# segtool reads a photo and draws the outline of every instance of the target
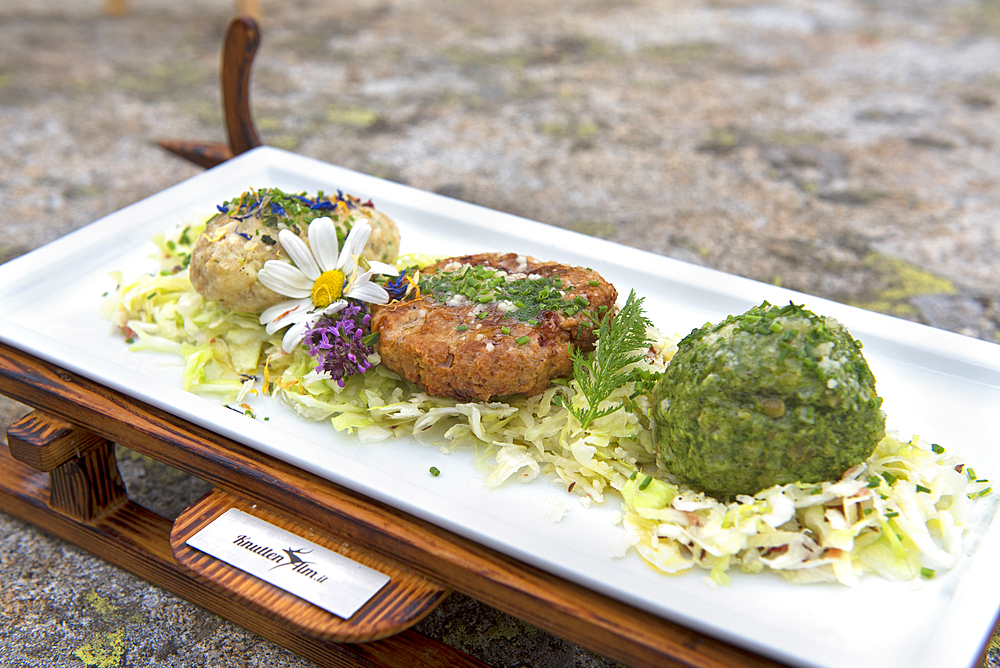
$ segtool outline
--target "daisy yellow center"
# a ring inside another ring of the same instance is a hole
[[[313,303],[317,306],[325,307],[342,297],[345,280],[344,274],[338,270],[329,270],[320,275],[314,283],[311,295]]]

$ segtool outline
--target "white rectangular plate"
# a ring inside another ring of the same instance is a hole
[[[368,446],[324,423],[307,423],[282,406],[255,399],[256,421],[180,389],[180,365],[159,354],[131,353],[98,313],[103,294],[115,284],[106,274],[119,269],[128,277],[152,269],[150,235],[207,218],[218,204],[252,187],[277,187],[292,191],[341,190],[369,199],[399,223],[404,252],[463,254],[486,251],[512,251],[596,269],[625,295],[631,287],[644,297],[647,314],[662,331],[682,333],[761,303],[803,303],[814,311],[838,318],[864,343],[892,429],[938,442],[970,462],[981,476],[997,479],[1000,413],[1000,346],[937,330],[695,266],[414,189],[271,148],[258,148],[0,267],[0,340],[137,398],[531,564],[648,611],[792,665],[855,668],[859,666],[959,667],[973,664],[990,632],[1000,603],[1000,529],[994,517],[984,524],[977,549],[956,570],[933,579],[900,584],[869,577],[854,589],[838,585],[793,586],[772,575],[746,576],[737,572],[730,587],[708,587],[699,571],[671,577],[654,572],[633,553],[621,559],[610,556],[624,534],[615,521],[617,501],[586,509],[560,487],[542,479],[485,489],[486,471],[469,451],[446,454],[406,438]],[[560,522],[553,521],[552,510],[564,503],[571,509]]]

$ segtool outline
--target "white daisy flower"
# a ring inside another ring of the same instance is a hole
[[[257,279],[268,288],[290,299],[265,309],[259,318],[269,335],[285,327],[289,327],[282,340],[282,349],[289,352],[300,343],[308,326],[324,315],[336,313],[346,306],[348,298],[376,304],[386,304],[389,298],[385,289],[370,280],[373,274],[397,275],[397,270],[390,265],[381,262],[362,260],[365,269],[358,263],[371,232],[371,227],[366,218],[356,222],[349,233],[342,250],[338,251],[336,226],[329,217],[312,220],[308,228],[308,245],[288,229],[279,231],[278,240],[292,261],[268,260],[258,273]]]

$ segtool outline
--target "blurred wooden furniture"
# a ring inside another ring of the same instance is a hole
[[[249,16],[259,20],[260,16],[260,8],[258,0],[235,0],[235,8],[236,14]],[[104,10],[105,14],[113,16],[122,16],[127,14],[129,10],[128,0],[104,0]]]

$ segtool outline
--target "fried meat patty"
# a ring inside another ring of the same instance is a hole
[[[520,308],[506,298],[487,302],[446,294],[424,292],[419,298],[374,307],[370,328],[380,336],[377,348],[383,364],[432,395],[458,399],[487,401],[491,398],[515,394],[534,395],[543,391],[553,378],[571,375],[573,367],[569,352],[570,344],[587,352],[595,346],[599,318],[613,314],[617,293],[614,287],[592,270],[511,254],[488,253],[446,259],[421,270],[420,287],[433,284],[426,278],[437,272],[467,272],[466,266],[496,269],[503,280],[531,293],[555,282],[563,287],[539,309],[529,303]]]

